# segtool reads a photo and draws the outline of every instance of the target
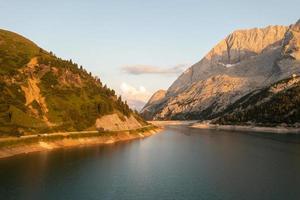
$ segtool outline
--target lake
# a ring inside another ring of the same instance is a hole
[[[232,200],[269,199],[288,200],[300,199],[300,136],[294,135],[252,134],[224,131],[192,129],[184,126],[170,126],[160,133],[144,139],[108,145],[89,146],[34,153],[30,154],[17,156],[0,160],[0,199],[7,200],[11,199],[38,200],[104,200],[108,199],[125,200],[145,199],[150,200],[161,199],[166,200],[213,199]]]

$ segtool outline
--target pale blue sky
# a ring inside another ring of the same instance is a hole
[[[160,88],[166,89],[178,77],[178,70],[169,70],[179,65],[188,66],[200,60],[217,42],[235,29],[258,27],[269,25],[288,25],[297,21],[300,16],[299,12],[300,6],[299,1],[267,0],[240,1],[236,0],[219,1],[213,0],[208,1],[180,0],[97,0],[82,1],[68,0],[53,0],[49,1],[37,0],[0,0],[1,9],[0,16],[0,27],[19,33],[29,38],[45,49],[53,52],[60,57],[73,60],[82,65],[94,74],[100,76],[101,80],[119,92],[122,84],[123,92],[134,90],[131,85],[146,96]],[[152,74],[130,74],[123,71],[133,66],[135,70],[140,67],[148,72],[155,69]]]

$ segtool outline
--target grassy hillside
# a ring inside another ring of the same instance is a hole
[[[14,135],[26,133],[34,133],[60,131],[85,130],[93,127],[97,118],[112,113],[117,113],[122,118],[134,115],[141,123],[145,123],[137,114],[133,112],[121,98],[116,96],[115,91],[108,88],[102,84],[99,78],[94,77],[81,66],[79,66],[71,60],[67,61],[55,56],[52,52],[47,52],[40,48],[32,42],[17,34],[0,29],[0,135]]]
[[[29,40],[15,33],[9,31],[3,30],[0,29],[0,74],[6,74],[8,73],[13,74],[17,71],[16,70],[23,66],[30,61],[30,59],[38,54],[40,50],[40,48],[35,44]]]

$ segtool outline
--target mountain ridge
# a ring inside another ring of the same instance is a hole
[[[235,31],[228,36],[214,47],[197,63],[192,66],[179,76],[169,88],[165,97],[160,101],[164,104],[157,107],[157,104],[148,105],[148,109],[153,107],[153,115],[147,117],[153,119],[199,119],[203,120],[212,119],[217,116],[233,103],[247,94],[258,89],[266,87],[300,72],[300,64],[298,60],[299,40],[299,26],[297,22],[296,24],[289,26],[269,26],[261,29],[257,28],[252,29]],[[140,114],[144,115],[144,108]]]

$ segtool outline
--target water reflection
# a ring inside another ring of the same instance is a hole
[[[172,126],[165,129],[163,133],[145,139],[115,144],[99,146],[89,146],[23,155],[0,160],[0,199],[75,199],[209,199],[300,199],[300,194],[298,187],[300,183],[300,144],[294,142],[299,140],[299,136],[266,135],[255,135],[243,134],[235,132],[193,129],[182,126]]]

